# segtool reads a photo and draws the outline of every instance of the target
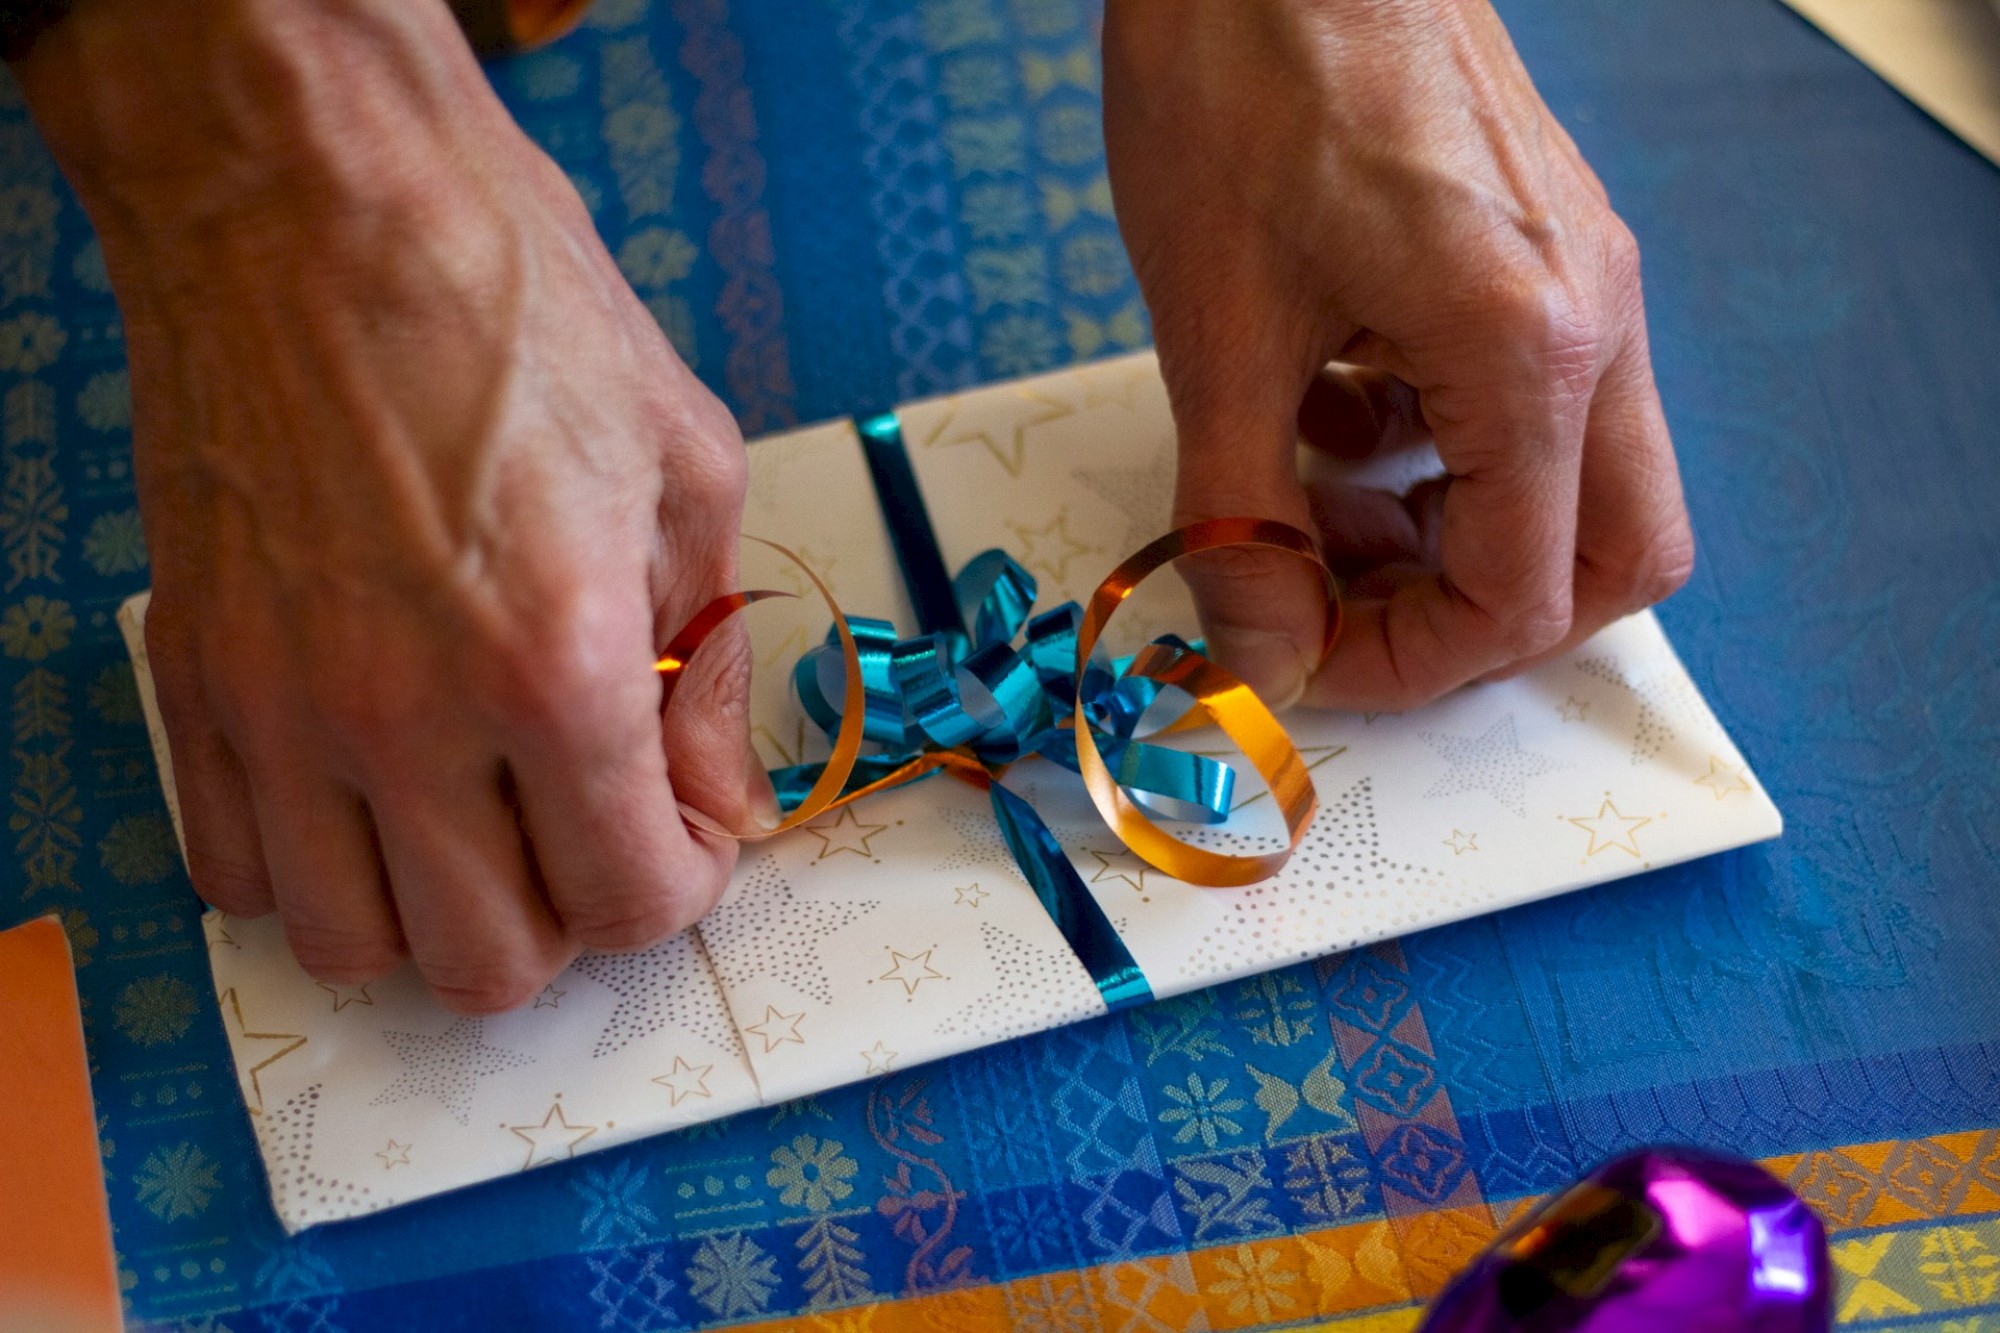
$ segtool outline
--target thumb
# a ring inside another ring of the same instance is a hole
[[[1273,709],[1296,703],[1321,660],[1327,611],[1322,579],[1307,563],[1279,552],[1246,546],[1200,553],[1176,563],[1192,593],[1211,657],[1250,686]],[[1176,413],[1180,431],[1174,523],[1179,526],[1200,520],[1239,516],[1272,519],[1312,533],[1310,507],[1298,475],[1296,421],[1300,396],[1271,391],[1263,403],[1237,396],[1229,409]]]

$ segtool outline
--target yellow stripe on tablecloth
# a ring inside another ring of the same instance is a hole
[[[795,1315],[737,1327],[744,1333],[943,1333],[1028,1326],[1068,1327],[1092,1310],[1108,1328],[1199,1328],[1228,1333],[1280,1326],[1316,1333],[1409,1333],[1420,1319],[1397,1235],[1445,1235],[1504,1226],[1537,1200],[1529,1197],[1390,1220],[1379,1217],[1323,1229],[1086,1267],[810,1315]],[[2000,1130],[1991,1129],[1852,1145],[1764,1159],[1764,1165],[1795,1188],[1829,1225],[1840,1286],[1835,1305],[1841,1321],[1975,1308],[1991,1296],[1989,1281],[2000,1282],[2000,1221],[1966,1222],[2000,1216]],[[1439,1224],[1411,1229],[1418,1218]]]

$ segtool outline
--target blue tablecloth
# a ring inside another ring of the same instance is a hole
[[[1251,1282],[1263,1244],[1388,1219],[1408,1304],[1508,1209],[1610,1152],[1661,1139],[1702,1141],[1796,1165],[1793,1178],[1842,1233],[1846,1317],[1938,1329],[2000,1322],[2000,870],[2000,174],[1772,0],[1512,0],[1502,6],[1527,63],[1643,243],[1658,375],[1683,462],[1701,564],[1662,616],[1696,678],[1790,820],[1783,841],[1420,936],[292,1239],[272,1219],[112,613],[147,577],[130,476],[128,381],[101,256],[17,103],[0,105],[0,672],[12,713],[9,919],[60,910],[78,951],[122,1277],[136,1317],[191,1329],[433,1327],[650,1328],[781,1317],[807,1308],[997,1284],[1014,1322],[1030,1323],[1026,1295],[1075,1274],[1218,1253],[1206,1327],[1276,1323],[1355,1307],[1296,1283]],[[1103,186],[1093,12],[1079,0],[600,0],[585,30],[492,74],[525,125],[574,176],[620,264],[689,360],[755,433],[1143,344],[1148,332]],[[856,1160],[855,1196],[818,1215],[782,1204],[779,1151]],[[1062,1327],[1128,1327],[1145,1304],[1101,1282]],[[1356,1132],[1357,1101],[1395,1121],[1387,1138]]]

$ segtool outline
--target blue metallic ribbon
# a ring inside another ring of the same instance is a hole
[[[1136,739],[1146,718],[1182,712],[1192,700],[1161,698],[1175,692],[1149,680],[1123,677],[1125,663],[1094,656],[1077,685],[1076,653],[1083,610],[1072,601],[1030,618],[1038,586],[1026,569],[1000,549],[984,551],[949,578],[894,413],[857,422],[874,485],[922,632],[902,638],[886,620],[847,616],[864,680],[864,736],[881,750],[859,761],[843,788],[842,798],[949,769],[988,789],[996,822],[1024,877],[1112,1010],[1152,999],[1150,984],[1043,819],[1000,780],[1007,766],[1033,754],[1078,770],[1073,711],[1081,707],[1108,768],[1134,801],[1164,818],[1213,824],[1228,818],[1235,774],[1226,763]],[[844,666],[836,629],[803,656],[794,667],[793,684],[807,715],[831,738],[841,725]],[[811,763],[772,773],[782,809],[795,809],[826,767]],[[1189,646],[1169,637],[1158,642],[1185,651]]]

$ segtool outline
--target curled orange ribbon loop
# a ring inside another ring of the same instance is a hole
[[[1219,725],[1263,777],[1285,823],[1289,843],[1281,850],[1252,856],[1232,856],[1189,845],[1160,828],[1119,786],[1106,764],[1084,709],[1078,708],[1072,719],[1080,771],[1094,805],[1117,837],[1138,856],[1170,876],[1194,884],[1216,887],[1244,886],[1275,875],[1297,849],[1317,809],[1317,796],[1305,763],[1276,718],[1250,688],[1227,671],[1190,650],[1156,642],[1137,656],[1126,674],[1180,687],[1196,699],[1194,712]],[[1153,541],[1119,565],[1093,593],[1078,631],[1076,685],[1081,691],[1093,649],[1112,616],[1145,578],[1183,556],[1233,546],[1252,546],[1275,550],[1311,562],[1325,577],[1329,594],[1329,618],[1321,656],[1337,640],[1342,610],[1333,577],[1309,536],[1286,524],[1249,518],[1227,518],[1195,523]]]
[[[1278,720],[1246,684],[1199,653],[1171,642],[1155,642],[1136,655],[1125,674],[1179,689],[1195,701],[1166,731],[1213,722],[1227,735],[1262,776],[1285,823],[1289,843],[1281,851],[1233,857],[1187,844],[1160,828],[1121,788],[1102,755],[1086,706],[1074,708],[1069,724],[1074,733],[1079,770],[1094,804],[1117,837],[1136,854],[1161,871],[1191,884],[1219,887],[1247,885],[1274,875],[1296,850],[1318,806],[1307,767]],[[794,552],[775,543],[752,537],[800,567],[830,610],[844,665],[843,703],[830,757],[798,806],[774,827],[745,832],[727,829],[697,811],[683,811],[689,823],[722,837],[747,842],[793,829],[825,811],[943,770],[984,789],[1005,772],[1007,765],[985,763],[964,747],[926,751],[854,791],[842,791],[859,762],[866,712],[860,655],[846,618],[825,584]],[[1177,558],[1226,547],[1254,545],[1310,561],[1327,580],[1329,617],[1322,653],[1336,641],[1342,618],[1337,586],[1309,536],[1293,527],[1268,520],[1229,518],[1196,523],[1164,535],[1124,561],[1097,587],[1078,625],[1073,684],[1081,700],[1093,653],[1110,618],[1145,579]],[[726,620],[760,600],[793,595],[764,589],[727,594],[709,603],[675,636],[655,666],[663,680],[663,708],[669,703],[693,653]]]
[[[748,831],[729,830],[702,813],[682,807],[683,819],[712,834],[738,841],[752,841],[796,828],[834,805],[858,760],[863,739],[864,689],[858,649],[841,609],[819,576],[793,550],[757,537],[745,537],[777,552],[804,573],[828,608],[841,645],[845,672],[842,716],[825,769],[798,806],[771,828]],[[756,602],[795,594],[772,590],[749,590],[726,594],[709,602],[676,634],[654,666],[662,680],[662,711],[669,705],[693,655],[721,624]]]

